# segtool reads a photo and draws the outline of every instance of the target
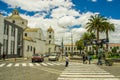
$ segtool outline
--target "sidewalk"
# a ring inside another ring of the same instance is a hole
[[[22,58],[6,58],[5,60],[1,59],[0,58],[0,62],[7,61],[16,61],[27,60],[27,58],[20,57]]]

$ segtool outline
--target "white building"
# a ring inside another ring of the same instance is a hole
[[[43,54],[48,53],[48,54],[52,52],[60,52],[60,46],[55,44],[54,35],[54,29],[53,31],[52,27],[49,27],[47,31],[46,39],[45,41],[45,37],[41,29],[39,28],[27,28],[24,32],[24,57],[28,57],[28,58],[32,56],[34,54],[38,53],[39,54]]]
[[[2,14],[0,14],[0,55],[4,54],[3,53],[3,37],[4,25],[4,18]]]
[[[49,29],[47,31],[46,44],[46,46],[47,50],[46,48],[47,52],[48,53],[55,52],[55,42],[54,35],[54,31],[51,26],[50,28],[49,26]]]
[[[46,47],[46,42],[45,42],[43,33],[41,29],[39,28],[27,28],[24,32],[24,57],[30,57],[34,54],[37,53],[42,54],[40,53],[45,53]]]
[[[0,30],[1,41],[0,39],[2,45],[1,50],[1,55],[5,54],[7,58],[12,57],[18,57],[23,56],[23,29],[25,28],[26,24],[22,24],[26,22],[23,18],[23,21],[19,15],[19,12],[17,10],[13,10],[12,15],[4,18],[3,16],[2,18],[2,14],[0,18],[1,22],[0,26],[1,30],[0,28],[1,32]]]
[[[118,50],[116,51],[120,53],[120,43],[109,43],[109,45],[107,46],[109,46],[108,50],[111,51],[112,51],[112,49],[116,48]]]
[[[62,51],[66,54],[70,54],[73,53],[75,55],[79,55],[80,51],[78,50],[76,45],[72,44],[74,45],[70,44],[65,44],[63,48],[65,49]]]
[[[51,26],[50,28],[49,26],[48,30],[45,31],[47,32],[46,39],[41,29],[39,28],[31,28],[26,25],[28,25],[28,21],[20,16],[19,13],[19,11],[15,9],[14,11],[13,9],[12,15],[9,16],[4,18],[0,13],[0,31],[1,29],[0,34],[1,38],[0,39],[0,55],[6,54],[6,56],[7,58],[12,57],[30,57],[34,54],[37,53],[41,54],[54,52],[60,52],[60,46],[55,44],[54,33],[54,31]]]

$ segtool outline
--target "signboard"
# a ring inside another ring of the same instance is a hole
[[[106,44],[110,41],[107,39],[99,39],[98,42],[95,38],[94,40],[89,41],[91,40],[84,40],[84,46],[93,45],[97,45]]]

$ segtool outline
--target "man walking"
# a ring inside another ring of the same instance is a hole
[[[85,64],[86,58],[86,56],[83,52],[83,64]]]
[[[68,67],[69,61],[68,55],[66,55],[66,62],[65,67]]]
[[[103,51],[103,49],[101,47],[98,51],[98,61],[97,65],[102,65],[102,60],[101,62]]]
[[[89,64],[91,64],[91,60],[92,58],[89,54],[88,57]]]

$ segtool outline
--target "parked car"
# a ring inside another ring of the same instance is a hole
[[[47,53],[44,54],[45,57],[49,57],[49,54]]]
[[[50,53],[49,57],[48,58],[49,61],[55,61],[59,60],[59,57],[57,53]]]
[[[34,62],[43,62],[44,60],[44,56],[41,54],[33,54],[31,59],[33,63]]]

